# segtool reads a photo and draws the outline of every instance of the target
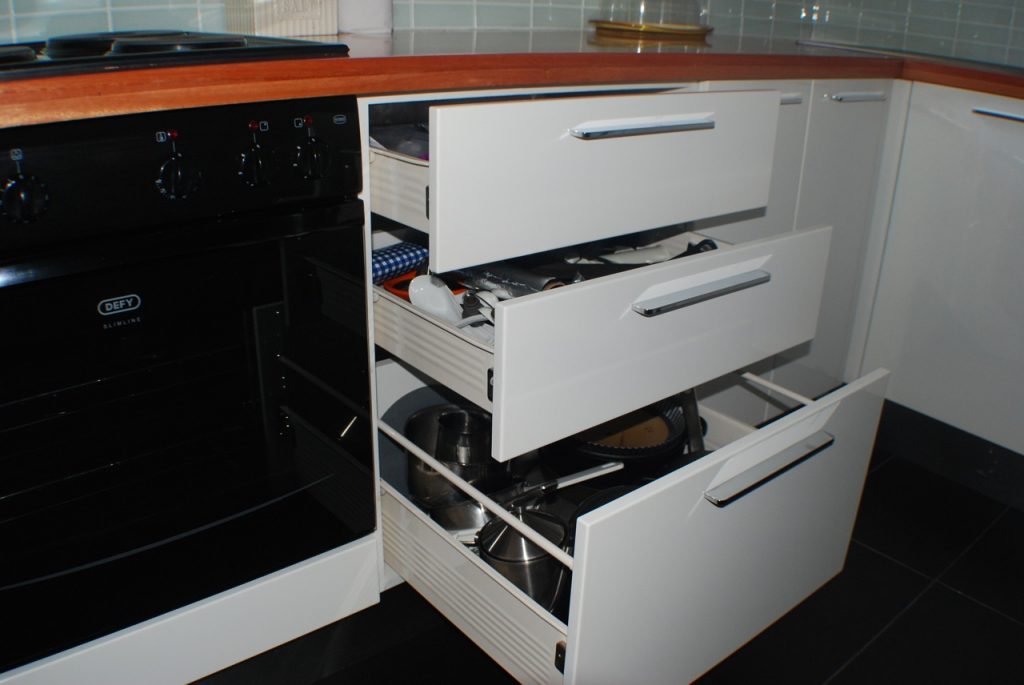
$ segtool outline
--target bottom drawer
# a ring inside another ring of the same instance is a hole
[[[707,441],[714,451],[577,519],[568,620],[563,625],[417,508],[403,493],[404,452],[390,439],[381,440],[381,475],[393,485],[386,485],[383,504],[385,561],[521,682],[564,682],[596,685],[635,682],[677,684],[693,680],[765,628],[842,570],[880,412],[887,372],[878,370],[815,401],[789,394],[796,406],[791,412],[757,429],[703,408],[701,413],[708,423]],[[385,425],[401,429],[401,389],[415,386],[415,377],[398,363],[386,362],[378,367],[378,395]],[[564,677],[555,666],[557,643],[564,640]],[[394,430],[385,429],[412,454],[419,450]]]

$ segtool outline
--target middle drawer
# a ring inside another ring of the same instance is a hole
[[[827,226],[717,250],[500,302],[495,308],[495,344],[486,345],[379,288],[374,291],[375,340],[379,346],[492,413],[492,446],[494,459],[505,461],[694,386],[808,340],[814,336],[832,229]]]

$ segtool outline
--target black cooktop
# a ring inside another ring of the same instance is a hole
[[[274,37],[180,31],[154,30],[109,32],[67,35],[52,37],[45,41],[0,46],[0,79],[106,71],[192,64],[296,58],[335,57],[348,55],[348,47],[343,44],[328,44],[309,41]]]

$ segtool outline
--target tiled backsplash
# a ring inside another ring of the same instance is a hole
[[[706,0],[709,21],[717,34],[786,39],[803,38],[919,52],[1024,67],[1024,0],[747,0]],[[60,33],[143,28],[173,28],[220,31],[226,28],[224,0],[0,0],[0,43],[33,40]],[[600,16],[601,0],[394,0],[393,20],[395,29],[586,29],[589,20]]]
[[[115,30],[156,29],[174,29],[220,31],[226,30],[224,0],[0,0],[0,43],[38,40],[53,35]]]
[[[919,52],[1024,67],[1024,0],[821,0],[814,2],[799,0],[706,0],[709,22],[718,34],[792,39],[803,38]],[[586,28],[590,19],[600,17],[601,0],[394,0],[394,25],[396,29],[457,28],[496,29],[573,29]]]

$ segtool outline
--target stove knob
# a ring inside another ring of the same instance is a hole
[[[43,215],[47,210],[49,199],[45,184],[35,177],[30,175],[19,174],[4,181],[0,195],[0,215],[13,222],[20,223],[29,223]]]
[[[249,149],[241,154],[238,175],[249,187],[261,187],[269,184],[269,177],[268,173],[269,161],[266,152],[258,144],[253,144]]]
[[[155,184],[161,195],[170,200],[184,199],[197,190],[201,178],[201,174],[191,161],[180,153],[176,153],[162,164]]]
[[[326,172],[330,162],[328,146],[315,136],[311,136],[297,145],[292,165],[296,170],[300,177],[307,180],[316,180],[322,178]]]

